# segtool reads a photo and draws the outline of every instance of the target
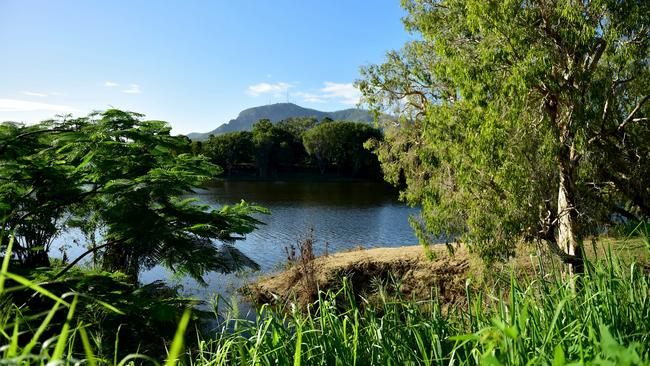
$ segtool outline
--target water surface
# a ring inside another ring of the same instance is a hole
[[[183,294],[208,300],[217,292],[229,298],[245,281],[253,279],[257,275],[279,270],[286,261],[285,248],[306,234],[312,227],[316,241],[315,252],[322,255],[327,244],[328,252],[337,252],[361,246],[365,248],[380,247],[393,247],[416,244],[417,240],[408,222],[409,215],[417,214],[417,210],[406,206],[397,200],[397,192],[391,187],[381,182],[344,181],[306,182],[302,181],[219,181],[209,189],[197,191],[196,196],[201,202],[216,207],[236,203],[243,199],[250,203],[258,204],[270,210],[271,214],[257,216],[265,224],[234,245],[261,266],[259,273],[231,274],[209,273],[206,277],[209,286],[203,287],[188,278],[174,279],[171,273],[162,267],[156,267],[141,274],[141,282],[146,283],[161,279],[171,283],[183,285]],[[69,253],[72,258],[77,250],[70,249]]]

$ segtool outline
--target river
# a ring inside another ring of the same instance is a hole
[[[285,248],[307,234],[312,227],[315,240],[315,254],[323,254],[326,246],[330,253],[356,248],[391,247],[417,244],[417,239],[408,223],[409,215],[417,214],[418,210],[408,207],[398,200],[396,191],[385,183],[358,181],[324,181],[320,182],[290,181],[217,181],[211,188],[197,191],[196,196],[200,202],[216,207],[239,202],[241,199],[270,209],[270,215],[259,215],[259,219],[265,223],[244,239],[235,243],[236,247],[260,265],[261,270],[257,272],[246,271],[232,274],[209,273],[205,277],[209,286],[204,287],[189,278],[176,278],[164,267],[156,267],[141,274],[140,280],[145,284],[159,279],[182,287],[181,294],[209,301],[217,292],[228,299],[234,296],[236,288],[260,275],[281,269],[287,259]],[[70,246],[67,254],[72,258],[83,249]],[[69,241],[71,233],[58,239],[58,243]]]

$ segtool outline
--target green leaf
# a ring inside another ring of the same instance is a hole
[[[555,348],[554,353],[554,357],[552,365],[555,366],[564,366],[566,363],[565,355],[561,345],[558,344]]]

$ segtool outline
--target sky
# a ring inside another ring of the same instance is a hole
[[[90,0],[0,0],[0,121],[36,122],[66,113],[81,117],[94,110],[117,108],[144,113],[146,118],[169,121],[174,133],[207,132],[237,116],[241,110],[255,106],[288,101],[306,107],[329,111],[355,107],[360,96],[351,83],[359,77],[359,66],[382,62],[387,51],[400,48],[409,38],[401,22],[404,13],[397,0],[180,0],[176,1],[114,0],[110,1]]]

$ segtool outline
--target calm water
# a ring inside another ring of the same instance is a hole
[[[407,207],[397,200],[397,192],[386,184],[370,182],[308,182],[219,181],[213,188],[197,192],[197,196],[201,202],[217,207],[238,202],[242,199],[268,208],[272,214],[258,216],[265,224],[234,245],[261,266],[261,271],[257,273],[221,274],[212,272],[206,276],[208,287],[202,287],[192,280],[174,278],[165,268],[157,267],[142,274],[140,280],[144,283],[162,279],[172,283],[183,285],[183,294],[209,300],[216,292],[228,297],[246,281],[258,275],[278,270],[286,261],[285,248],[313,228],[316,240],[315,251],[322,255],[326,242],[330,253],[361,246],[365,248],[378,247],[391,247],[417,244],[417,240],[407,221],[409,215],[417,214],[417,210]],[[70,248],[67,252],[71,258],[82,249]],[[66,241],[65,236],[58,241]]]

